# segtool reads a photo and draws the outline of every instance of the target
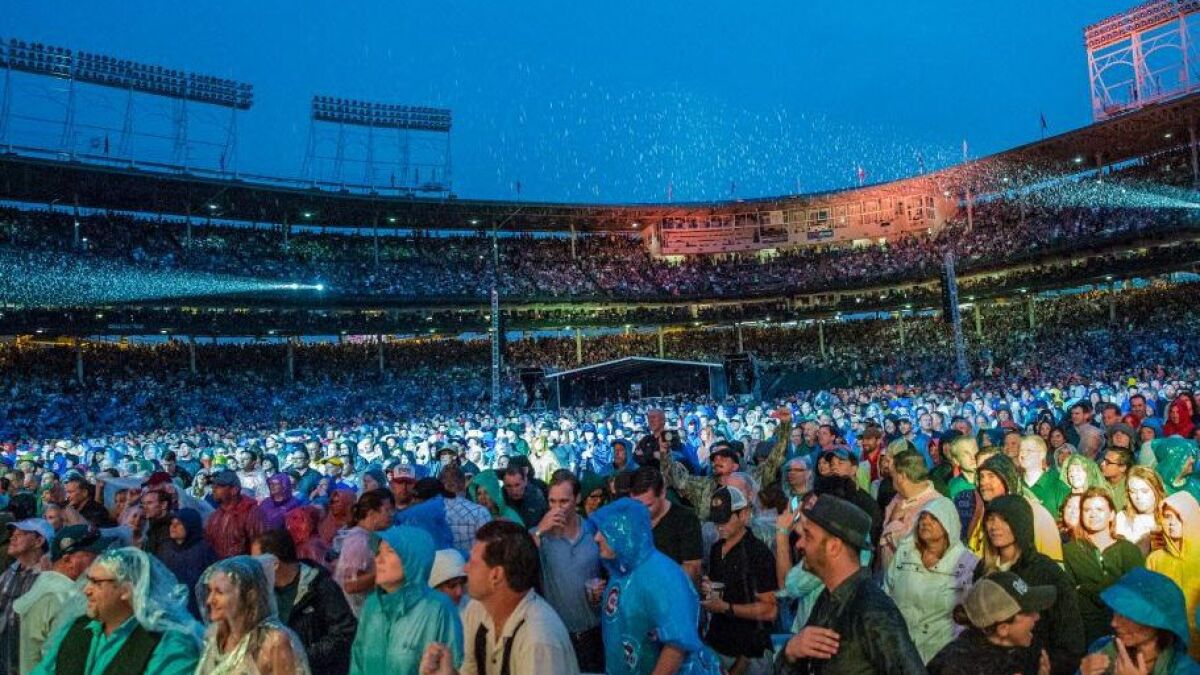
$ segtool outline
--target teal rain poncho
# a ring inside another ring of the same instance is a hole
[[[1197,474],[1196,460],[1198,453],[1197,446],[1194,442],[1179,438],[1155,439],[1149,443],[1155,459],[1155,468],[1163,480],[1164,486],[1168,495],[1181,491],[1187,491],[1200,502],[1200,478]]]
[[[1187,655],[1190,638],[1189,625],[1183,593],[1170,577],[1142,568],[1135,568],[1110,587],[1101,592],[1100,597],[1114,613],[1119,614],[1138,624],[1167,631],[1176,637],[1176,641],[1160,652],[1152,671],[1153,675],[1194,675],[1200,672],[1200,666]],[[1117,654],[1112,635],[1097,640],[1089,649],[1089,653],[1105,653],[1109,658],[1111,664],[1116,662]]]
[[[602,626],[607,672],[611,675],[626,675],[652,673],[663,646],[669,645],[684,651],[687,655],[678,673],[682,675],[696,675],[721,672],[716,657],[701,641],[697,628],[699,621],[699,600],[690,580],[679,565],[655,548],[649,512],[645,506],[630,498],[623,498],[596,511],[591,518],[617,557],[603,561],[611,576],[602,597]]]
[[[427,587],[435,555],[433,539],[424,529],[408,526],[395,526],[373,535],[372,546],[377,552],[380,542],[386,542],[400,557],[404,572],[404,580],[400,588],[388,594],[378,587],[369,593],[360,617],[351,655],[350,675],[416,675],[426,646],[434,642],[446,644],[453,654],[455,668],[461,667],[463,656],[463,629],[457,609],[445,594]]]

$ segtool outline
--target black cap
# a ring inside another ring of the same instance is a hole
[[[713,444],[710,451],[709,462],[718,457],[725,457],[740,465],[742,462],[740,448],[734,446],[733,442],[722,440]]]
[[[861,551],[869,548],[870,533],[872,524],[871,517],[859,507],[850,502],[828,494],[821,494],[811,507],[803,510],[804,516],[834,536]]]
[[[747,498],[738,488],[725,486],[715,491],[710,499],[710,504],[708,520],[719,525],[727,523],[735,513],[749,507]]]

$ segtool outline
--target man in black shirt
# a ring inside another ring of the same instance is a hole
[[[710,500],[709,519],[716,524],[721,538],[712,547],[709,557],[709,575],[702,584],[702,607],[712,614],[704,640],[721,656],[723,664],[730,672],[745,673],[751,662],[762,658],[771,648],[770,631],[778,612],[774,592],[777,588],[775,563],[771,551],[747,529],[753,514],[747,498],[738,487],[727,486],[717,490]],[[721,591],[714,590],[713,584],[724,584]]]
[[[633,475],[630,496],[645,505],[650,511],[655,547],[660,551],[681,565],[695,585],[699,581],[701,570],[703,547],[700,523],[695,511],[685,506],[671,502],[666,498],[665,483],[661,471],[654,467],[640,467]]]

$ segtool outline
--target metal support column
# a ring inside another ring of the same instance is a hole
[[[574,330],[575,343],[576,361],[577,365],[582,365],[583,361],[583,345],[582,332],[581,328],[577,327]]]
[[[82,350],[82,340],[78,337],[74,337],[75,363],[75,373],[77,382],[81,387],[84,383],[84,366]]]
[[[1117,323],[1117,309],[1116,302],[1117,294],[1116,281],[1109,281],[1109,323]]]
[[[81,243],[79,204],[78,194],[75,194],[73,201],[73,248],[77,250],[80,249]]]
[[[906,337],[903,316],[903,310],[899,310],[896,314],[898,324],[899,340],[900,348],[904,350],[906,343]]]
[[[821,358],[823,359],[827,356],[823,321],[817,321],[818,331],[819,350]]]
[[[189,370],[191,375],[197,375],[197,370],[196,354],[195,343],[195,336],[189,334],[188,338],[189,358]]]
[[[69,80],[68,87],[68,95],[62,136],[61,141],[61,147],[66,153],[69,159],[74,159],[75,151],[74,143],[75,121],[76,93],[75,79],[72,75]]]
[[[384,344],[383,335],[376,335],[377,339],[377,356],[379,373],[382,377],[385,371],[385,365]]]
[[[282,221],[282,241],[285,252],[289,246],[289,241],[290,227],[287,213],[285,211]]]
[[[736,324],[737,340],[737,348],[739,353],[744,353],[745,349],[744,350],[743,328],[740,322]]]
[[[576,247],[577,243],[577,233],[574,221],[570,225],[570,243],[571,259],[573,260],[577,259],[577,251]]]
[[[6,65],[4,72],[4,79],[3,90],[0,94],[0,147],[4,147],[7,152],[11,152],[11,145],[8,141],[8,127],[11,111],[11,80],[12,68],[10,59],[5,59]],[[6,50],[6,46],[0,46],[0,53]]]
[[[492,233],[492,278],[490,315],[491,325],[491,400],[493,414],[499,415],[501,410],[501,368],[502,362],[500,308],[500,266],[498,236],[498,224],[493,224]]]
[[[967,365],[965,349],[965,340],[962,329],[962,319],[958,301],[958,294],[954,255],[952,251],[947,251],[944,256],[945,276],[947,280],[947,291],[949,308],[951,313],[950,319],[953,331],[956,371],[957,380],[961,384],[965,384],[969,381],[970,377]]]
[[[967,186],[965,193],[966,208],[967,214],[967,230],[973,230],[973,195],[970,186]]]
[[[982,338],[982,327],[980,303],[976,301],[973,305],[973,309],[975,332],[977,338]]]
[[[286,376],[288,382],[294,382],[294,377],[295,347],[293,337],[288,337],[286,345]]]
[[[186,207],[185,216],[185,223],[186,227],[185,240],[186,247],[190,249],[193,243],[193,238],[192,223],[190,202]]]
[[[1027,304],[1028,324],[1029,329],[1032,330],[1036,329],[1035,304],[1035,300],[1033,296],[1027,296],[1026,300]]]
[[[1191,166],[1193,175],[1193,185],[1200,185],[1200,152],[1198,148],[1196,128],[1194,123],[1189,125],[1189,133]]]
[[[379,216],[378,212],[375,212],[373,220],[373,250],[374,268],[376,272],[378,272],[380,263],[379,248],[379,233],[378,228]]]
[[[661,358],[665,358],[665,352],[664,329],[663,325],[659,325],[657,331],[658,357]]]

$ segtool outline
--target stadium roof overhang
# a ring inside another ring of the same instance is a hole
[[[607,376],[618,377],[642,371],[683,367],[698,368],[722,368],[723,364],[672,359],[645,357],[626,357],[619,359],[613,360],[573,369],[546,374],[546,378],[556,378],[582,376]]]
[[[0,199],[45,204],[78,205],[91,208],[244,221],[360,228],[372,227],[437,230],[486,230],[497,223],[512,231],[630,232],[632,226],[666,218],[798,208],[811,201],[835,199],[841,195],[892,192],[920,182],[950,190],[974,189],[978,194],[1007,188],[1003,178],[1017,179],[1073,174],[1102,164],[1107,165],[1187,147],[1190,129],[1200,115],[1200,94],[1194,94],[969,162],[908,179],[824,193],[717,202],[665,204],[611,204],[550,203],[397,196],[320,189],[292,181],[262,177],[233,178],[220,173],[123,163],[96,157],[97,163],[74,161],[44,153],[0,154]]]

